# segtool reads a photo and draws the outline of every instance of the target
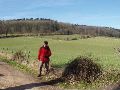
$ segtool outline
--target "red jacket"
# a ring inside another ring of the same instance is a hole
[[[38,55],[38,60],[43,62],[44,63],[49,60],[49,58],[51,55],[51,51],[49,47],[50,46],[44,46],[46,47],[42,46],[39,50]]]

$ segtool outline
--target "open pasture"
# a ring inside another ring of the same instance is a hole
[[[120,39],[115,38],[101,37],[95,37],[84,39],[80,39],[79,35],[57,35],[53,36],[49,36],[33,37],[18,37],[14,38],[0,39],[0,50],[3,51],[7,52],[12,53],[16,52],[18,50],[22,50],[26,53],[30,52],[30,60],[35,60],[37,59],[37,55],[39,47],[42,46],[44,40],[47,40],[51,49],[52,53],[51,60],[52,65],[58,67],[64,67],[65,64],[70,60],[76,57],[81,55],[85,55],[94,58],[98,58],[96,59],[95,59],[97,63],[100,63],[104,69],[110,69],[114,68],[115,69],[119,69],[120,67],[120,57],[117,52],[114,48],[119,48],[120,46]],[[76,38],[76,40],[72,40],[72,38]]]

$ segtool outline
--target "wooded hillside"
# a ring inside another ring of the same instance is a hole
[[[22,19],[6,20],[1,20],[0,23],[0,34],[5,34],[7,36],[9,34],[32,34],[36,35],[45,34],[67,34],[65,35],[76,34],[86,35],[97,36],[103,36],[116,37],[120,37],[120,31],[119,29],[115,29],[110,27],[106,27],[92,26],[82,25],[74,24],[59,22],[54,20],[42,18],[28,18],[30,19],[26,18],[24,18]]]

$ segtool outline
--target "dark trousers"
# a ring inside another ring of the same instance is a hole
[[[46,72],[47,74],[49,71],[49,60],[44,63],[41,61],[40,60],[39,67],[39,74],[41,75],[43,65],[45,64]]]

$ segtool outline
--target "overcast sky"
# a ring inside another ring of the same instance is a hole
[[[0,0],[0,19],[4,19],[29,18],[33,17],[34,18],[49,18],[60,21],[64,22],[88,25],[99,26],[108,26],[116,28],[120,28],[120,0]]]

